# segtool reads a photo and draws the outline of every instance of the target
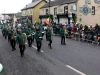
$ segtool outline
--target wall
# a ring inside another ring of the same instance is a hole
[[[71,13],[69,14],[73,13],[73,10],[71,8],[72,6],[76,4],[77,3],[70,3],[72,4],[67,4],[54,6],[50,7],[50,15],[51,14],[55,16],[54,13],[54,8],[57,8],[57,14],[64,14],[64,7],[67,6],[68,6],[68,13]],[[47,8],[41,8],[40,11],[40,15],[46,15],[46,9],[48,9],[49,10],[48,6]],[[76,12],[75,11],[75,13],[76,13]]]
[[[77,15],[78,19],[78,22],[81,17],[82,19],[82,24],[85,25],[91,25],[89,24],[95,25],[96,23],[100,24],[100,4],[97,4],[93,1],[95,0],[91,0],[91,4],[87,4],[88,7],[91,8],[93,7],[91,6],[95,6],[96,11],[95,9],[95,15],[92,15],[91,12],[87,15],[85,15],[82,13],[80,13],[80,7],[84,7],[82,6],[85,5],[85,0],[79,0],[77,4],[78,6],[78,13],[77,11],[78,17]]]
[[[22,16],[28,16],[33,15],[33,8],[29,8],[31,9],[23,10],[22,11]]]
[[[33,24],[36,20],[36,22],[40,22],[39,18],[40,12],[40,8],[47,3],[44,1],[40,2],[37,6],[34,7],[33,12]]]

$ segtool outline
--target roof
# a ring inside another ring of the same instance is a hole
[[[54,1],[50,1],[50,7],[53,6],[55,6],[65,4],[73,3],[79,1],[77,0],[56,0]],[[47,3],[43,6],[40,8],[44,8],[49,7],[49,2]]]
[[[16,13],[2,13],[2,15],[14,15]]]
[[[18,18],[21,17],[21,12],[17,13],[14,15]]]
[[[29,4],[25,7],[22,9],[22,10],[34,7],[43,0],[37,0]]]

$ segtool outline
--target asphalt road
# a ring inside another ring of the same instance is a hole
[[[3,73],[0,75],[100,75],[100,47],[92,44],[88,45],[88,43],[82,42],[77,41],[69,39],[66,39],[66,45],[64,46],[63,47],[60,43],[60,37],[54,36],[53,39],[52,48],[54,49],[49,49],[48,46],[48,41],[45,40],[45,36],[44,39],[42,42],[42,52],[40,53],[39,54],[36,50],[36,43],[33,43],[33,45],[30,49],[26,44],[26,49],[24,58],[21,58],[20,55],[18,46],[16,46],[17,50],[15,51],[11,51],[11,49],[10,45],[7,40],[6,41],[0,32],[0,63],[2,63],[3,64],[5,69]]]

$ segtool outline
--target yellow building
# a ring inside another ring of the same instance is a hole
[[[88,25],[93,24],[93,25],[97,23],[100,24],[100,0],[57,0],[50,2],[50,15],[53,20],[53,21],[61,23],[66,23],[64,22],[68,23],[72,22],[70,21],[78,22],[82,23],[84,25]],[[49,14],[49,3],[45,4],[42,8],[41,6],[40,13],[40,20],[43,21],[44,21],[48,18]]]
[[[47,3],[46,2],[45,0],[34,0],[29,4],[25,6],[27,7],[25,7],[21,10],[22,12],[22,17],[25,18],[26,18],[31,21],[31,23],[39,22],[40,20],[39,21],[40,8]]]

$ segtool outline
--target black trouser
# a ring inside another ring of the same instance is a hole
[[[2,34],[4,37],[4,32],[2,30]]]
[[[10,42],[11,37],[9,35],[8,38],[8,42]]]
[[[44,33],[42,33],[42,38],[44,35]],[[43,41],[43,38],[42,39]]]
[[[32,42],[34,42],[34,36],[33,34]]]
[[[4,34],[5,39],[7,39],[7,34]]]
[[[20,53],[22,57],[24,54],[25,49],[25,45],[19,45]]]
[[[51,46],[52,40],[48,40],[49,42],[49,44],[47,44],[51,47],[49,48],[53,48]]]
[[[48,38],[46,33],[46,39],[48,42],[48,40],[47,37]]]
[[[28,38],[28,44],[30,48],[32,45],[33,39],[32,38]]]
[[[61,44],[64,45],[65,43],[65,36],[61,36]]]
[[[13,52],[16,48],[15,49],[16,43],[16,41],[14,40],[10,40],[11,48],[12,46],[12,50]]]
[[[37,44],[37,51],[40,51],[41,49],[42,44],[41,41],[40,42],[36,42]]]

